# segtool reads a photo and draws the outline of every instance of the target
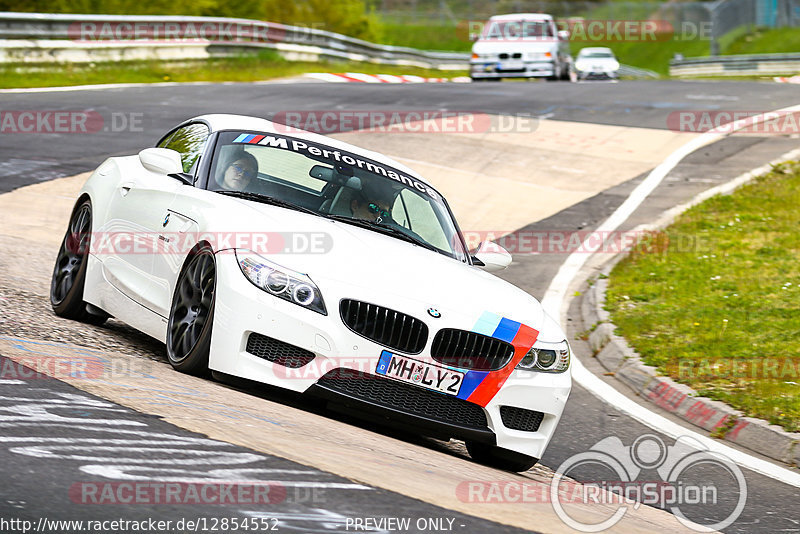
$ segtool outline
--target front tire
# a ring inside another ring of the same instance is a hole
[[[98,308],[88,305],[83,299],[89,253],[91,244],[92,212],[90,200],[85,200],[74,210],[69,222],[68,228],[59,250],[51,279],[50,296],[51,305],[56,315],[66,318],[85,322],[96,325],[102,325],[110,316]]]
[[[178,278],[170,312],[167,330],[167,349],[169,362],[176,370],[191,374],[201,375],[207,373],[215,301],[216,267],[212,249],[204,247],[190,254],[190,258]]]
[[[476,442],[466,442],[467,449],[472,459],[479,463],[499,469],[514,472],[524,472],[532,468],[539,460],[536,458],[488,444]]]

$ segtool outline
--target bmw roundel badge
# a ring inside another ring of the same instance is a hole
[[[166,227],[169,221],[170,215],[171,214],[167,213],[162,224],[163,227]]]
[[[430,308],[426,311],[431,317],[435,318],[439,318],[441,317],[441,313],[435,308]]]

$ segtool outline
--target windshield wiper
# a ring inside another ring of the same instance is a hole
[[[394,236],[432,251],[444,253],[434,246],[405,232],[399,228],[368,220],[339,215],[326,215],[327,218],[351,224],[365,228],[372,229],[385,234]]]
[[[295,210],[305,213],[321,216],[323,215],[312,209],[280,199],[253,192],[230,190],[218,190],[217,193],[244,199],[251,200],[277,206]]]

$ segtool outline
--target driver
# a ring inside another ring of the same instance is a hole
[[[232,156],[230,163],[224,167],[224,172],[217,172],[217,181],[222,188],[232,190],[245,191],[252,180],[256,177],[258,169],[258,163],[255,157],[251,154],[245,151],[241,151]]]
[[[392,191],[377,191],[379,190],[366,191],[363,189],[354,195],[350,206],[354,218],[362,219],[380,222],[390,222],[393,220],[391,216],[391,208],[394,202]]]

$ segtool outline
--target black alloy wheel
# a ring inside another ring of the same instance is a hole
[[[98,308],[89,305],[83,301],[83,297],[88,259],[90,250],[92,222],[91,202],[87,199],[75,209],[69,223],[67,231],[59,250],[51,279],[50,299],[54,312],[61,317],[82,321],[97,325],[102,324],[109,316]]]
[[[204,247],[192,253],[188,262],[178,278],[170,312],[167,330],[167,350],[170,363],[177,370],[192,374],[205,374],[208,364],[215,297],[216,271],[214,255],[210,248]]]

